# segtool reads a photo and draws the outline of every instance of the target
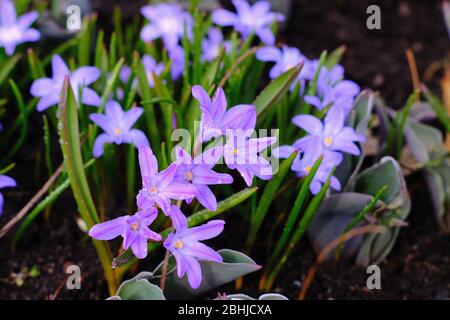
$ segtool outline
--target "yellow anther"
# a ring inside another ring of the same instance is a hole
[[[130,225],[131,229],[136,231],[137,230],[139,229],[139,223],[135,222],[136,223],[131,223]]]
[[[119,128],[116,128],[114,131],[115,135],[120,135],[122,132],[123,131]]]
[[[150,193],[154,194],[158,192],[158,188],[156,186],[152,186],[150,189]]]
[[[332,142],[332,138],[331,137],[327,137],[325,140],[325,143],[328,148],[330,146]]]
[[[191,171],[186,171],[188,172],[185,172],[184,176],[186,180],[191,181],[193,180],[193,175]]]
[[[312,167],[311,166],[307,166],[303,169],[307,172],[305,173],[309,173],[311,171]]]
[[[236,147],[232,149],[232,153],[233,155],[237,155],[239,152],[238,147],[237,149]]]
[[[175,248],[179,249],[183,248],[184,244],[183,243],[181,240],[177,240],[175,243]]]

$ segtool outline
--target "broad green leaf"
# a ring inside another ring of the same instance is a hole
[[[269,110],[273,106],[284,96],[298,76],[303,66],[303,63],[300,64],[284,73],[277,78],[270,82],[270,83],[261,93],[254,102],[254,104],[256,107],[256,111],[258,116],[264,112]]]
[[[258,300],[262,301],[277,300],[289,300],[288,298],[280,294],[272,293],[267,293],[262,295],[257,299],[253,298],[245,294],[236,294],[226,295],[226,299],[229,300],[247,300],[251,301]]]
[[[187,274],[180,278],[177,276],[175,259],[171,256],[169,263],[165,289],[165,294],[168,299],[189,299],[233,281],[238,278],[258,270],[262,267],[256,264],[253,260],[244,254],[239,252],[227,249],[218,250],[219,255],[223,257],[223,263],[207,261],[200,261],[202,273],[202,281],[199,289],[192,289],[188,283]],[[151,281],[158,284],[160,280],[160,270],[154,274]],[[156,269],[161,270],[160,265]]]
[[[159,287],[149,282],[152,276],[152,273],[146,272],[141,272],[133,278],[129,280],[124,281],[120,286],[118,290],[116,295],[110,298],[109,300],[166,300],[162,291]]]

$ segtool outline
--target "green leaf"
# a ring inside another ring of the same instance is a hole
[[[277,78],[270,82],[270,83],[261,93],[256,99],[253,104],[256,106],[256,111],[258,116],[267,111],[272,107],[278,102],[279,102],[289,89],[292,84],[297,78],[303,66],[303,63],[302,63],[284,73]]]
[[[0,71],[0,87],[3,83],[8,77],[12,70],[14,70],[15,67],[18,62],[22,56],[20,53],[17,54],[8,59],[6,64],[2,66],[1,70]]]
[[[331,178],[334,173],[333,169],[327,180],[323,185],[321,190],[317,195],[313,197],[300,221],[282,256],[278,261],[275,267],[272,271],[267,278],[266,289],[271,288],[275,279],[288,259],[292,253],[298,242],[303,236],[308,229],[322,202],[330,186]]]
[[[439,99],[439,98],[430,91],[424,86],[423,86],[422,90],[425,96],[425,97],[435,112],[439,120],[445,127],[448,133],[449,131],[450,133],[450,117],[446,110],[444,105]]]
[[[252,217],[251,226],[247,239],[246,243],[248,250],[252,250],[251,249],[256,238],[257,234],[262,224],[272,202],[276,194],[276,192],[279,188],[297,155],[297,152],[294,152],[290,157],[282,162],[277,173],[267,184],[262,195],[255,213]]]
[[[345,53],[346,47],[343,45],[333,51],[329,54],[326,60],[325,67],[330,70],[331,69],[340,62],[344,53]]]
[[[277,244],[271,259],[277,259],[281,253],[282,249],[284,248],[298,218],[300,211],[302,208],[309,193],[309,189],[315,175],[318,169],[322,162],[323,158],[319,157],[309,173],[306,177],[302,184],[291,211],[286,222],[283,232]]]
[[[69,83],[69,78],[67,75],[63,84],[59,106],[59,124],[58,124],[60,139],[60,143],[64,159],[65,172],[67,172],[75,199],[77,203],[79,212],[89,229],[95,224],[100,222],[90,191],[82,159],[78,118],[78,106],[73,92]],[[117,280],[111,266],[112,256],[109,247],[105,241],[92,240],[95,246],[107,280],[110,294],[115,293],[117,286]]]
[[[158,286],[152,284],[147,280],[152,277],[152,273],[146,272],[141,272],[133,278],[129,280],[123,282],[120,286],[115,297],[119,297],[121,301],[122,300],[166,300],[162,291]],[[112,299],[109,300],[120,300],[116,298]]]
[[[238,278],[258,270],[262,267],[256,264],[253,260],[244,254],[239,252],[227,249],[218,250],[219,255],[224,259],[222,263],[207,261],[200,261],[202,273],[202,281],[199,289],[192,289],[189,284],[186,273],[181,279],[177,276],[175,260],[173,256],[169,259],[169,263],[165,289],[165,294],[168,299],[189,299],[233,281]],[[161,265],[156,268],[158,270],[151,279],[152,283],[160,283],[160,275]]]

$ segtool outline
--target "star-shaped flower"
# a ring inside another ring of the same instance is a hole
[[[40,31],[30,27],[38,17],[38,13],[35,11],[29,12],[19,17],[18,17],[12,0],[0,0],[0,47],[4,48],[8,56],[13,55],[17,45],[27,42],[34,42],[40,40]]]
[[[146,42],[152,41],[158,38],[162,38],[165,46],[169,50],[178,44],[179,40],[183,38],[185,25],[186,25],[188,36],[192,35],[192,18],[189,13],[185,11],[179,6],[175,4],[168,4],[162,3],[155,5],[151,5],[141,8],[141,12],[144,17],[150,21],[141,31],[141,39]]]
[[[195,99],[199,102],[200,108],[202,112],[200,128],[202,141],[207,141],[214,137],[225,135],[227,129],[242,129],[246,131],[254,128],[256,123],[256,111],[254,105],[238,105],[227,111],[227,101],[223,89],[219,87],[213,100],[212,101],[207,92],[200,85],[195,85],[192,89],[192,93]]]
[[[139,149],[139,162],[143,184],[143,188],[139,192],[137,199],[137,204],[140,209],[148,210],[156,206],[159,206],[167,216],[171,215],[170,207],[171,203],[171,199],[178,200],[182,200],[191,199],[195,197],[197,191],[191,184],[173,181],[177,170],[177,163],[172,163],[168,168],[158,173],[158,162],[150,147],[142,146]]]
[[[258,1],[251,7],[248,2],[244,0],[232,0],[237,12],[236,13],[221,9],[215,10],[212,15],[212,19],[214,23],[220,26],[233,26],[235,30],[241,34],[244,39],[248,37],[250,34],[255,33],[261,40],[261,41],[267,45],[274,45],[275,41],[275,37],[270,27],[271,24],[276,21],[283,21],[284,17],[282,14],[270,12],[270,3],[267,1]]]
[[[75,96],[75,99],[78,100],[81,91],[81,100],[83,104],[95,106],[99,106],[101,102],[99,95],[92,89],[87,87],[98,79],[101,73],[96,67],[88,66],[80,67],[72,73],[59,55],[54,55],[52,58],[52,78],[41,78],[34,81],[29,92],[35,97],[41,98],[40,99],[37,105],[37,110],[42,111],[58,103],[60,98],[60,95],[65,77],[70,75],[70,84]]]
[[[155,208],[150,208],[152,209],[139,211],[130,217],[130,215],[122,216],[112,220],[94,225],[89,231],[89,235],[93,238],[99,240],[110,240],[120,236],[124,239],[122,246],[124,250],[131,248],[135,256],[140,259],[144,259],[147,255],[147,246],[148,240],[155,241],[161,241],[162,237],[157,233],[149,229],[148,226],[152,224],[158,215],[158,210]]]
[[[143,112],[143,109],[139,107],[134,107],[125,112],[124,112],[118,102],[112,100],[106,103],[105,114],[91,114],[89,118],[106,132],[99,135],[94,143],[93,154],[96,158],[102,156],[104,149],[104,145],[107,143],[113,143],[119,145],[123,143],[133,144],[138,148],[141,146],[149,146],[148,140],[144,133],[140,130],[132,128]]]
[[[192,228],[188,228],[187,219],[177,206],[172,206],[172,219],[175,231],[168,236],[163,245],[168,250],[174,255],[177,265],[177,274],[180,278],[187,274],[188,279],[190,286],[194,289],[198,288],[202,281],[202,270],[199,261],[206,261],[223,262],[223,258],[215,251],[199,241],[211,239],[219,235],[223,230],[225,222],[222,220],[214,220],[210,221],[204,225]]]

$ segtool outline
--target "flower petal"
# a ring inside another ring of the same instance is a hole
[[[196,187],[197,191],[196,196],[197,200],[206,208],[211,211],[216,211],[217,209],[217,201],[214,194],[212,192],[208,186],[204,185],[197,185]]]
[[[144,26],[140,34],[141,39],[145,42],[150,42],[160,37],[161,36],[161,32],[160,31],[155,25],[151,24],[148,24]]]
[[[311,115],[296,115],[292,120],[293,123],[307,132],[308,134],[313,135],[321,135],[323,128],[322,122],[317,118]]]
[[[220,26],[231,26],[237,23],[238,21],[236,14],[227,10],[222,9],[218,9],[213,12],[212,17],[212,21],[216,24]]]
[[[109,135],[105,133],[101,134],[96,138],[96,139],[94,143],[93,150],[93,156],[96,158],[98,158],[102,156],[104,152],[104,145],[108,143],[113,143],[114,139]]]
[[[144,112],[143,108],[138,107],[134,107],[124,113],[124,117],[122,121],[122,126],[123,130],[128,131],[137,121],[143,113]]]
[[[187,218],[186,217],[182,212],[178,206],[172,204],[171,208],[171,212],[170,216],[174,227],[177,232],[178,233],[188,228]]]
[[[50,78],[39,78],[41,79],[36,79],[32,84],[31,88],[30,89],[30,93],[35,97],[42,97],[51,94],[54,90],[55,86],[53,80]]]
[[[32,11],[27,13],[26,13],[19,17],[17,22],[20,27],[20,28],[25,29],[29,28],[38,17],[39,15],[37,11]]]
[[[186,264],[186,271],[188,279],[190,285],[193,289],[197,289],[200,285],[202,280],[202,274],[200,265],[198,261],[194,258],[188,256],[184,256],[184,257]]]
[[[90,88],[84,87],[82,93],[82,103],[87,105],[96,106],[100,106],[101,102],[101,99],[99,95],[94,90]]]
[[[256,52],[256,58],[261,61],[269,61],[276,62],[280,60],[282,56],[281,50],[275,47],[263,47],[265,48],[258,49]]]
[[[247,130],[254,129],[256,124],[256,110],[254,105],[237,105],[226,112],[226,113],[221,123],[221,127],[224,132],[227,129],[238,129]]]
[[[4,175],[0,175],[0,190],[1,188],[10,187],[15,187],[17,186],[16,181],[12,178],[8,176]]]
[[[184,247],[182,249],[183,253],[184,253],[190,256],[194,257],[199,260],[219,262],[219,263],[223,262],[223,258],[215,251],[206,245],[197,241],[188,241]]]
[[[71,74],[69,69],[62,58],[58,55],[54,55],[52,58],[52,76],[56,83],[63,83],[65,77]]]
[[[13,2],[10,0],[4,0],[0,1],[0,24],[5,26],[9,26],[15,24],[16,20],[16,11]]]
[[[131,243],[131,248],[135,256],[139,259],[144,259],[147,255],[147,240],[145,237],[137,236],[135,240]]]
[[[141,146],[140,148],[139,146],[139,162],[141,173],[142,178],[147,177],[151,177],[155,176],[158,170],[158,164],[157,160],[150,147],[145,146]]]
[[[59,94],[57,93],[52,93],[52,94],[42,97],[39,101],[36,108],[39,112],[43,111],[50,107],[59,103]]]
[[[140,130],[136,129],[132,129],[124,137],[126,142],[132,144],[137,148],[141,147],[142,146],[149,146],[149,142],[145,134]]]
[[[219,235],[223,231],[224,227],[225,221],[221,220],[212,220],[207,223],[201,226],[194,227],[186,230],[184,234],[191,240],[199,241],[206,240],[213,238]]]
[[[201,108],[211,113],[212,115],[213,111],[211,109],[212,107],[212,103],[211,99],[206,91],[199,85],[196,85],[192,87],[192,94],[195,99],[199,102]]]
[[[100,77],[101,73],[99,69],[95,67],[89,66],[83,66],[85,67],[81,67],[74,71],[71,75],[71,80],[74,85],[75,83],[79,86],[87,86],[91,84],[97,80]]]
[[[110,240],[122,234],[123,231],[126,226],[126,221],[131,216],[123,216],[106,222],[94,225],[89,231],[89,236],[95,239],[100,240]]]

